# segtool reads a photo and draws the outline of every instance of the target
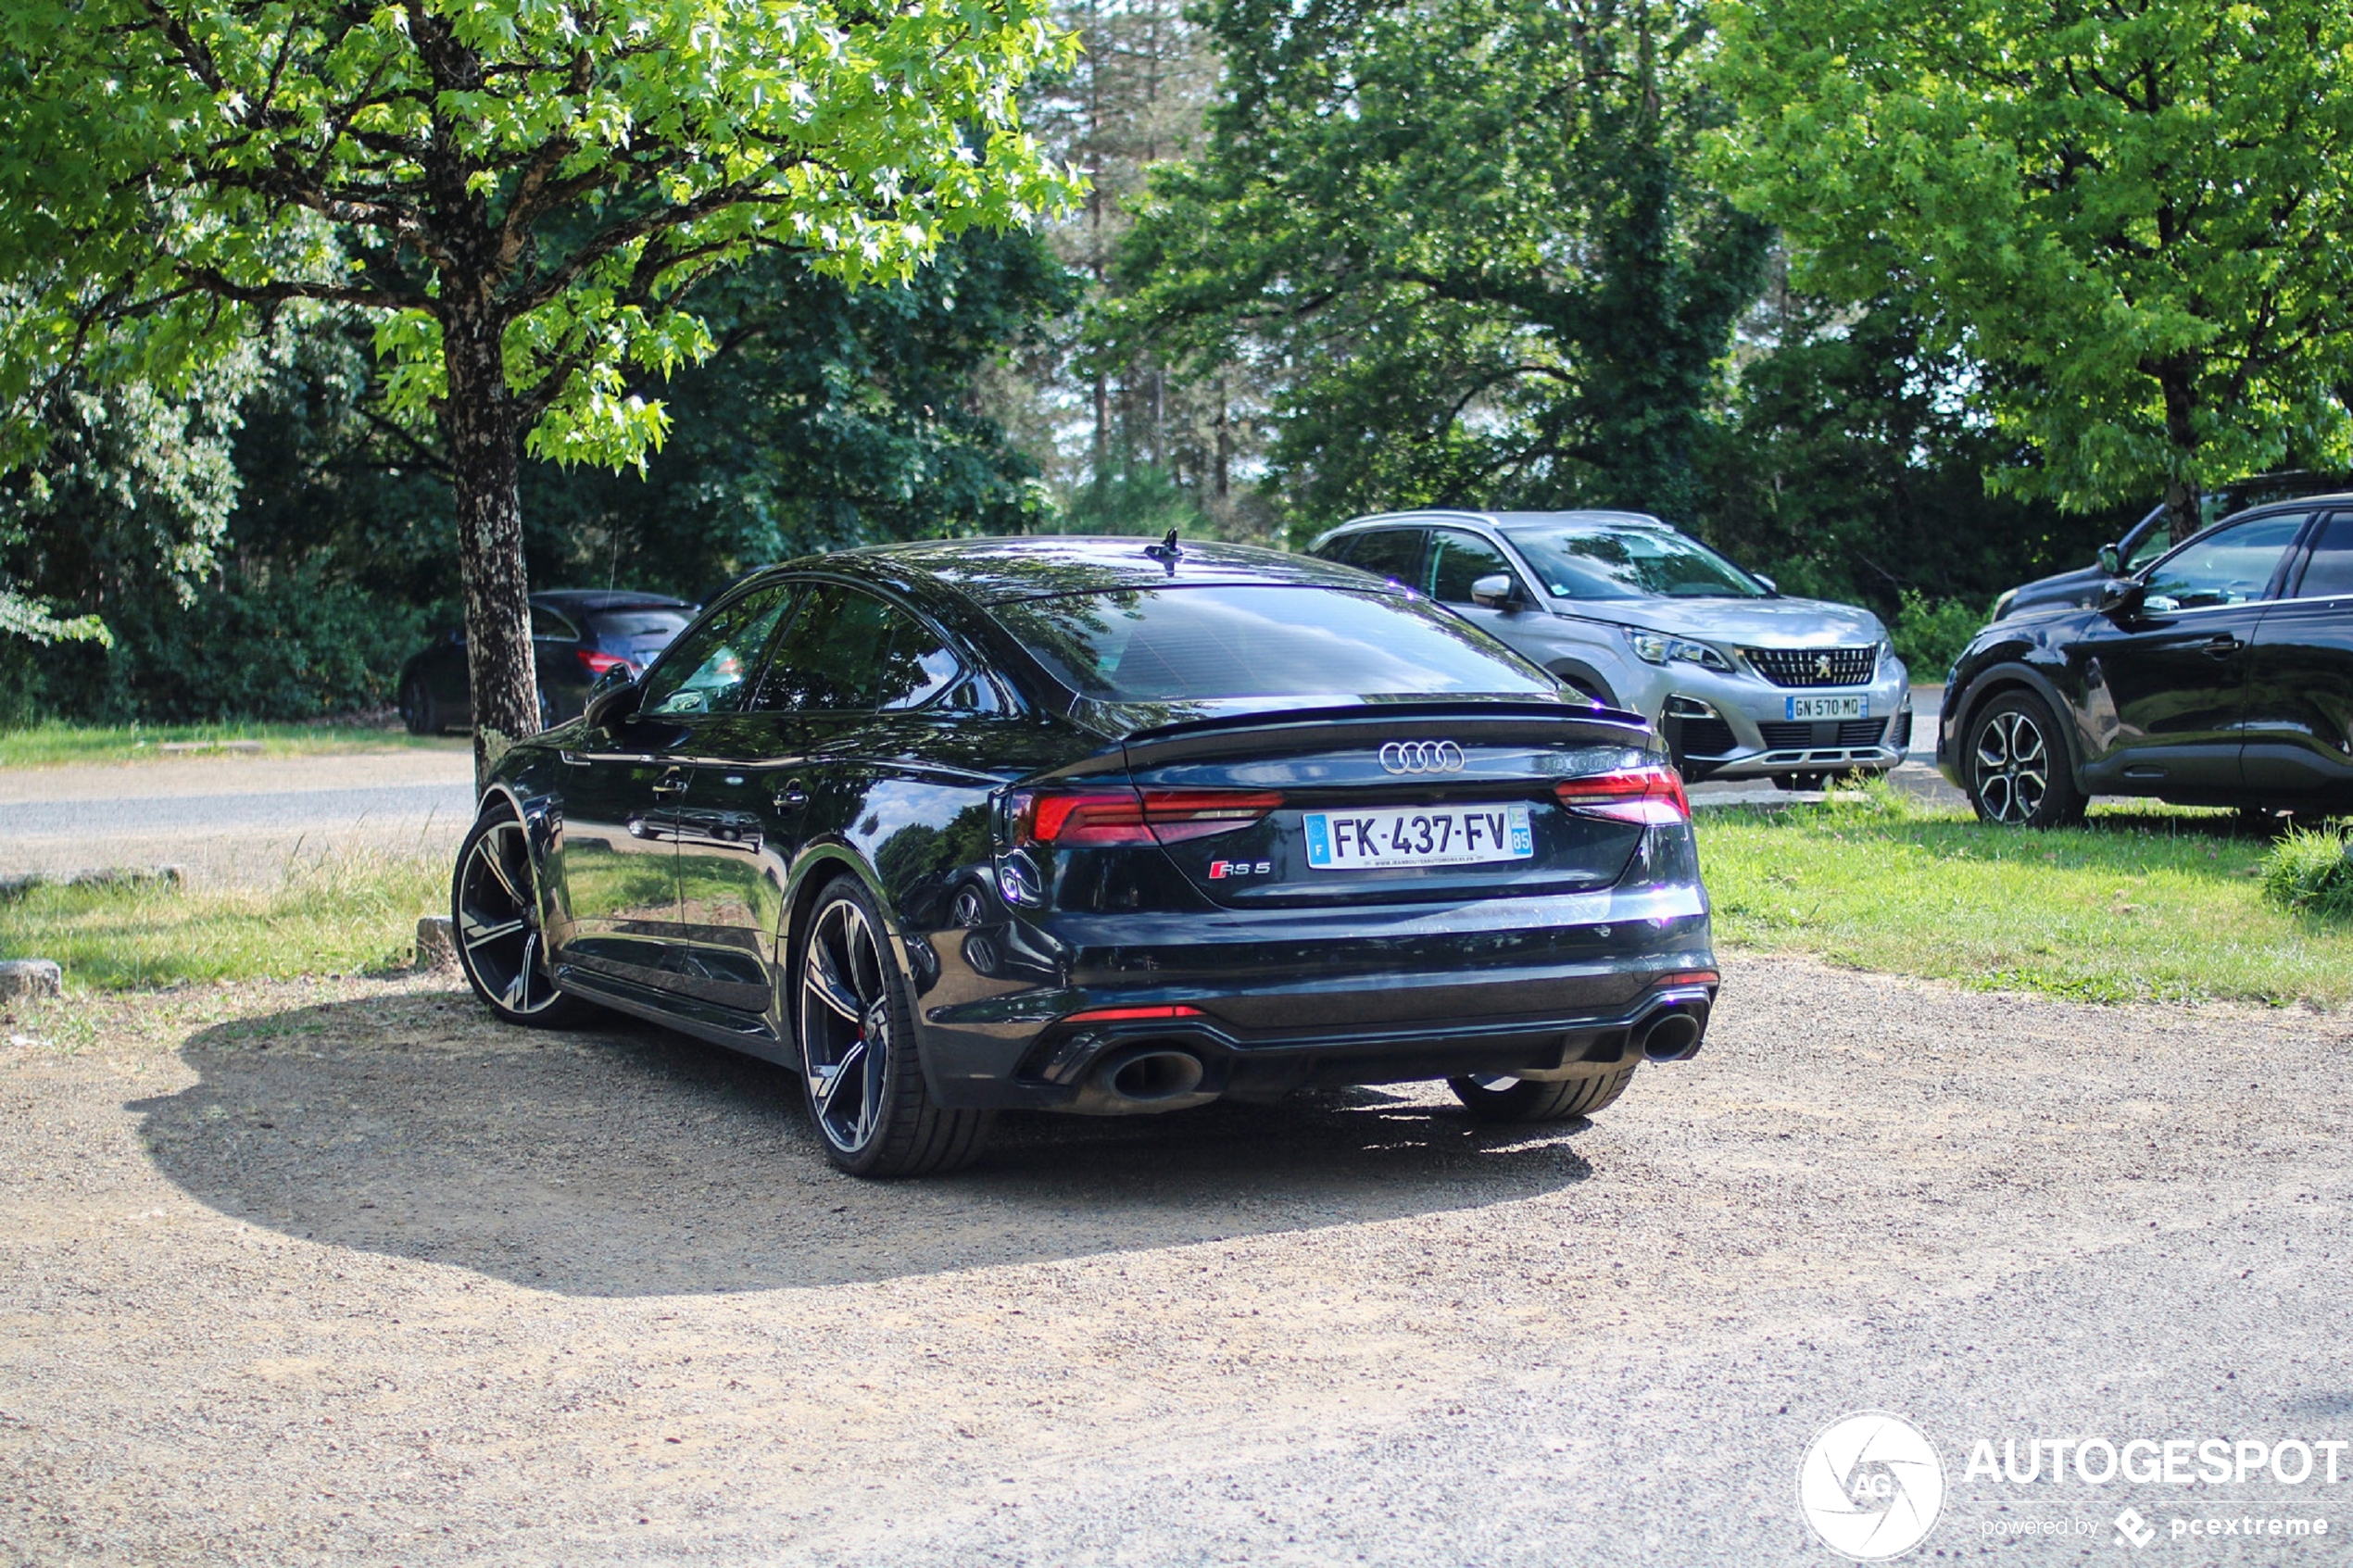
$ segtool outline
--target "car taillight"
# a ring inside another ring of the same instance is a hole
[[[1562,781],[1555,785],[1555,793],[1564,808],[1579,814],[1642,824],[1661,824],[1689,822],[1691,809],[1680,776],[1672,768],[1649,767]]]
[[[1058,1022],[1065,1024],[1090,1023],[1151,1020],[1168,1020],[1206,1016],[1198,1009],[1185,1004],[1156,1006],[1110,1007],[1084,1010],[1067,1015]]]
[[[1013,833],[1016,844],[1071,847],[1176,843],[1232,831],[1256,822],[1283,803],[1279,793],[1190,789],[1150,789],[1149,790],[1025,791],[1012,797]]]
[[[630,661],[622,656],[586,649],[575,649],[575,657],[592,677],[600,677],[615,668],[631,668]]]

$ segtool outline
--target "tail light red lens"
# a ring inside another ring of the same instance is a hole
[[[1012,798],[1013,832],[1016,844],[1072,847],[1176,843],[1236,830],[1258,822],[1283,803],[1279,793],[1192,789],[1150,789],[1139,792],[1131,789],[1022,792]]]
[[[1284,803],[1280,793],[1174,789],[1143,791],[1146,820],[1158,841],[1166,845],[1233,831],[1257,822]]]
[[[1064,1024],[1091,1023],[1150,1020],[1169,1020],[1206,1016],[1198,1009],[1185,1004],[1158,1006],[1113,1007],[1088,1010],[1068,1015],[1059,1021]]]
[[[1152,843],[1144,826],[1142,800],[1131,788],[1114,792],[1025,792],[1013,797],[1013,835],[1017,845],[1067,847]]]
[[[630,668],[630,661],[618,655],[585,649],[575,649],[575,657],[592,677],[600,677],[615,668]]]
[[[1563,808],[1583,815],[1642,824],[1664,824],[1689,822],[1690,807],[1680,777],[1672,768],[1650,767],[1562,781],[1554,788]]]

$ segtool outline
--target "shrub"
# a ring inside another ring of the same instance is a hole
[[[2340,919],[2353,919],[2353,842],[2341,823],[2317,829],[2294,828],[2276,843],[2261,862],[2260,872],[2265,897],[2288,909]]]
[[[1916,590],[1906,589],[1901,595],[1899,610],[1891,636],[1896,653],[1906,663],[1913,680],[1927,683],[1942,682],[1950,666],[1975,633],[1990,621],[1989,608],[1958,598],[1931,601]]]

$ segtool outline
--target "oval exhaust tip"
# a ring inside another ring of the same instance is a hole
[[[1181,1050],[1158,1050],[1140,1053],[1124,1060],[1107,1076],[1106,1086],[1115,1095],[1133,1101],[1148,1102],[1177,1098],[1194,1092],[1203,1077],[1203,1065],[1196,1056]]]
[[[1674,1061],[1685,1060],[1697,1052],[1703,1033],[1701,1022],[1688,1011],[1671,1010],[1663,1013],[1651,1023],[1642,1035],[1642,1045],[1645,1058],[1655,1061]]]

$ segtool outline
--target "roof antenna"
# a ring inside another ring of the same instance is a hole
[[[1162,562],[1169,574],[1173,576],[1180,554],[1178,527],[1171,526],[1160,546],[1147,546],[1143,553]]]

